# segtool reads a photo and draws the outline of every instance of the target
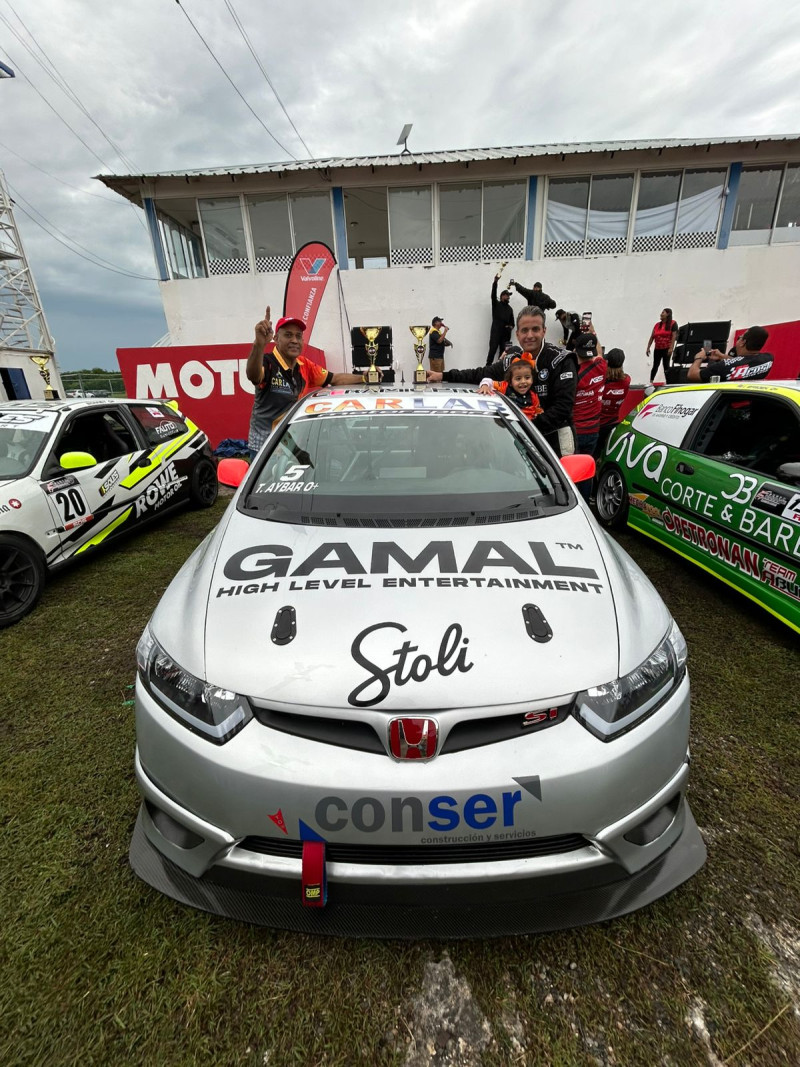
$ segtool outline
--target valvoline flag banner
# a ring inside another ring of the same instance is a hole
[[[309,242],[299,249],[295,255],[288,273],[284,299],[283,316],[300,318],[306,324],[305,341],[309,340],[326,285],[336,261],[334,254],[328,246],[321,242]]]

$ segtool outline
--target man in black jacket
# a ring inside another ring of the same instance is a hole
[[[491,290],[492,322],[490,333],[489,348],[486,363],[491,365],[498,351],[502,357],[506,344],[510,343],[511,335],[514,324],[514,312],[510,305],[510,291],[505,288],[497,299],[497,288],[500,275],[498,272],[494,278]]]
[[[556,302],[547,294],[542,291],[542,283],[538,282],[534,283],[533,289],[528,289],[513,280],[509,284],[514,286],[519,294],[527,300],[529,306],[533,306],[538,307],[545,311],[556,308]]]
[[[558,456],[573,454],[576,446],[573,416],[577,379],[577,366],[574,354],[557,345],[545,341],[546,330],[543,310],[535,306],[527,306],[518,313],[516,335],[524,355],[534,364],[534,388],[542,407],[542,413],[533,420],[534,425],[542,433]],[[485,377],[497,381],[503,379],[512,355],[508,355],[487,366],[469,369],[451,370],[444,373],[428,372],[428,382],[448,381],[479,384]]]

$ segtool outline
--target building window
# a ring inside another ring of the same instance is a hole
[[[396,188],[388,190],[389,210],[389,227],[391,243],[391,266],[399,266],[414,264],[433,264],[432,219],[432,202],[430,185],[422,187]]]
[[[554,178],[549,181],[547,207],[544,256],[576,256],[624,253],[626,249],[633,184],[633,174],[570,178]]]
[[[590,177],[585,177],[551,178],[548,183],[545,234],[544,256],[580,256],[584,255],[589,195]]]
[[[214,275],[238,274],[250,272],[250,267],[245,238],[242,211],[239,197],[198,200],[198,206],[209,266],[209,274]]]
[[[452,262],[476,261],[481,258],[481,213],[482,191],[480,182],[443,185],[439,187],[440,245],[439,256],[441,263]]]
[[[284,193],[247,196],[246,201],[254,249],[257,272],[287,270],[291,264],[293,248],[287,197]]]
[[[664,173],[642,173],[640,181],[632,247],[632,252],[659,251],[667,251],[672,249],[679,199],[682,173],[679,171]]]
[[[305,244],[312,241],[319,241],[333,248],[333,226],[331,210],[331,200],[329,192],[293,194],[289,196],[294,240],[295,252]]]
[[[387,194],[387,187],[365,187],[343,191],[347,237],[348,263],[351,268],[362,269],[389,267],[389,240]]]
[[[199,235],[200,230],[198,218],[197,203],[194,198],[155,199],[155,205],[162,245],[172,280],[202,277],[207,275],[203,257],[202,244]]]
[[[742,169],[728,246],[738,245],[769,244],[784,166],[780,165],[772,166],[746,167]]]
[[[524,233],[527,183],[523,181],[508,181],[506,182],[484,182],[483,187],[483,218],[482,247],[484,259],[502,258],[513,259],[523,258],[524,252]]]
[[[800,241],[800,164],[787,166],[784,179],[773,237],[773,243],[783,243]]]
[[[728,168],[704,168],[684,171],[674,245],[675,250],[699,247],[715,247],[722,205],[723,195]]]
[[[586,255],[617,254],[626,252],[632,192],[633,192],[633,174],[621,175],[595,176],[591,179],[586,250]]]

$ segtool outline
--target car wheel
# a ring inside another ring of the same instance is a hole
[[[605,526],[612,529],[620,528],[626,524],[629,507],[629,497],[623,476],[619,468],[613,465],[608,465],[602,470],[597,484],[595,505],[599,521]]]
[[[195,467],[191,477],[190,490],[190,500],[193,506],[200,508],[208,508],[214,505],[218,497],[219,487],[215,465],[209,459],[201,459]]]
[[[45,583],[45,564],[40,550],[32,542],[14,534],[1,534],[0,539],[0,629],[16,623],[32,610],[40,598]]]

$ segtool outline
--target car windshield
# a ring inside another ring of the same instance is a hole
[[[47,437],[55,424],[56,419],[54,413],[24,412],[4,410],[0,409],[0,479],[15,478],[27,475],[32,468]]]
[[[295,521],[303,517],[346,522],[351,516],[410,520],[436,515],[442,524],[458,515],[460,524],[483,521],[487,512],[509,512],[508,519],[533,517],[537,512],[567,505],[569,497],[564,484],[514,416],[488,412],[458,412],[439,409],[426,411],[389,410],[366,413],[319,414],[294,419],[262,464],[242,504],[243,510],[274,520]]]

